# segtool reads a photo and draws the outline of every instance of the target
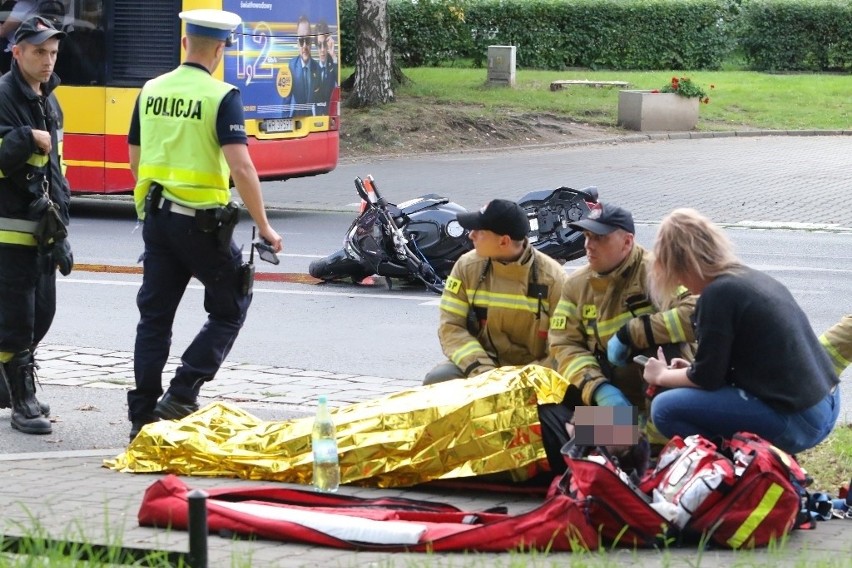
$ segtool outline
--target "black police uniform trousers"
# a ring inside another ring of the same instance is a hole
[[[171,394],[185,401],[195,401],[202,383],[213,379],[230,350],[244,322],[252,297],[241,294],[240,269],[242,262],[241,252],[232,240],[227,251],[218,244],[216,234],[197,230],[195,218],[168,211],[168,201],[166,207],[148,212],[143,225],[143,239],[145,244],[143,282],[137,296],[137,304],[140,314],[135,343],[134,366],[136,388],[128,392],[129,420],[134,421],[151,421],[157,400],[162,394],[162,373],[169,354],[174,316],[191,277],[197,278],[204,286],[204,307],[208,314],[206,323],[185,351],[168,389]]]
[[[35,247],[29,247],[0,244],[0,352],[17,353],[29,349],[32,353],[48,331],[54,318],[56,307],[56,274],[55,266],[46,271],[42,268],[45,263]]]

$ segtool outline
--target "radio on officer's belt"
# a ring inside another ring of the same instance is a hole
[[[255,265],[251,262],[242,263],[241,270],[241,292],[245,297],[253,293],[253,284],[255,273]]]
[[[240,268],[240,289],[243,296],[247,296],[253,293],[253,285],[255,274],[255,267],[253,262],[254,250],[253,245],[250,250],[249,262],[243,262]],[[256,227],[252,227],[252,241],[254,239]]]

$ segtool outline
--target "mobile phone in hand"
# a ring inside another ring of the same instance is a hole
[[[649,360],[650,359],[646,356],[642,355],[636,355],[633,359],[634,362],[641,365],[642,367],[646,366]]]

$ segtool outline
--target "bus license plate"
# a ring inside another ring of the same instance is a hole
[[[293,130],[292,119],[268,119],[262,122],[262,131],[269,133],[289,132]]]

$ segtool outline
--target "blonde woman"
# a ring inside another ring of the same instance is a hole
[[[780,283],[766,274],[745,266],[733,253],[732,245],[720,228],[693,209],[677,209],[662,220],[654,247],[655,261],[651,275],[651,289],[655,299],[669,298],[678,285],[683,284],[694,294],[700,294],[694,316],[695,333],[698,343],[694,363],[677,358],[668,363],[661,352],[646,365],[644,377],[649,384],[664,389],[654,398],[651,408],[652,421],[667,436],[701,434],[707,437],[728,437],[739,431],[753,432],[790,453],[800,452],[816,445],[830,433],[837,419],[840,405],[839,379],[827,354],[814,333],[806,316],[789,291]]]

